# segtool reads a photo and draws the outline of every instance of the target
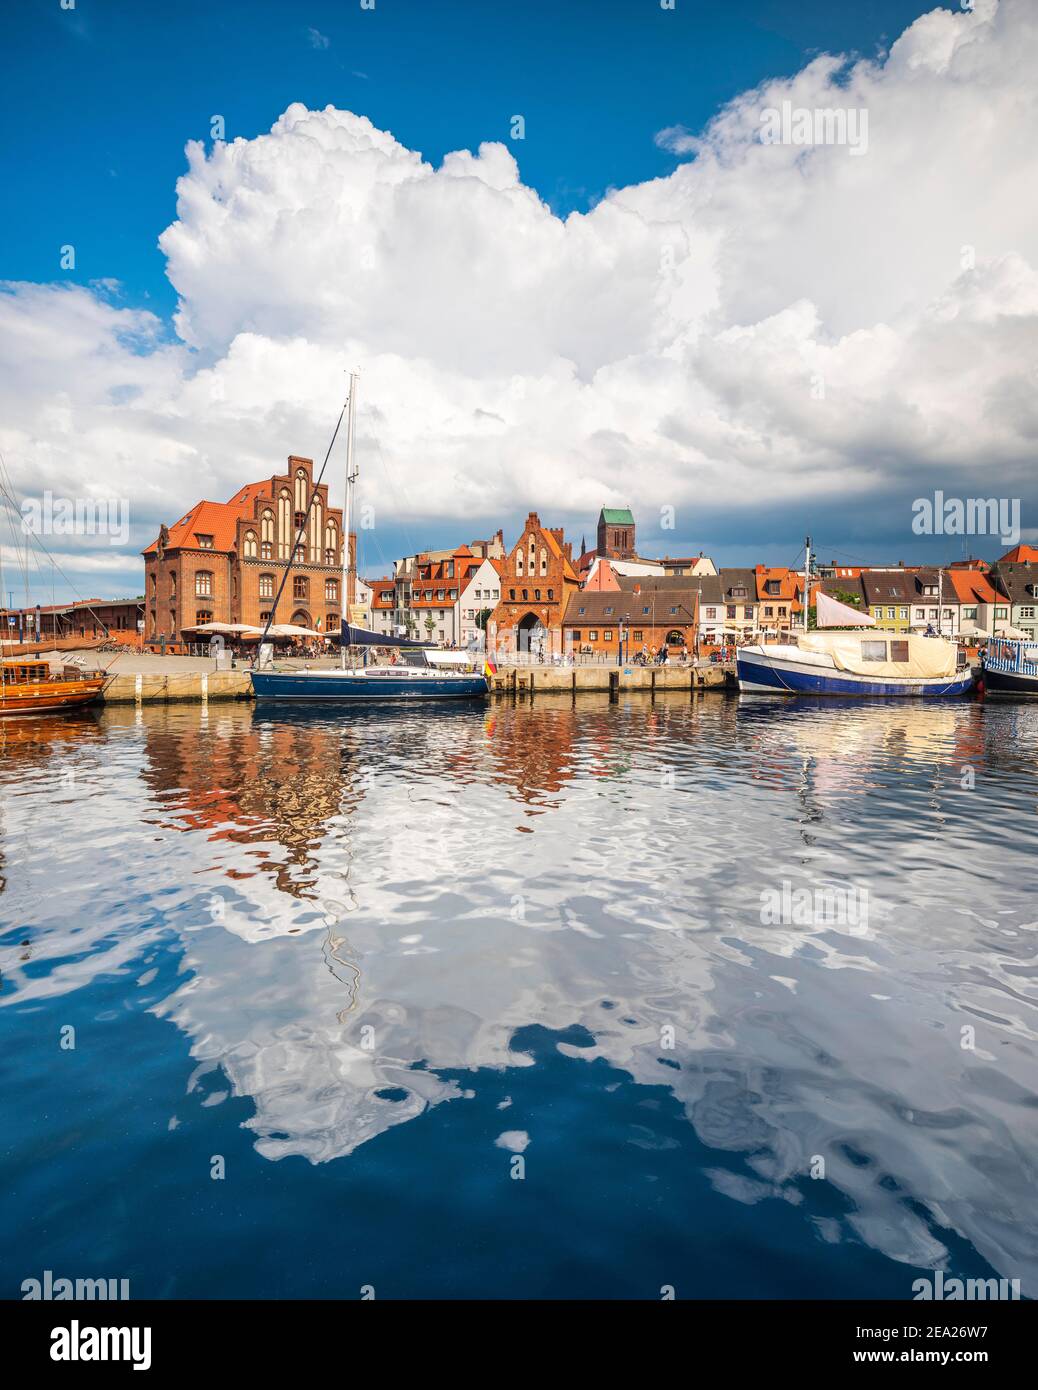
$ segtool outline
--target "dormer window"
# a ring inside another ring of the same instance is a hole
[[[200,549],[214,549],[214,537],[210,534],[206,534],[196,533],[196,538]]]

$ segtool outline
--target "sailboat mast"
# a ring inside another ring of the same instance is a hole
[[[353,497],[358,471],[355,459],[355,427],[358,372],[350,372],[349,383],[346,441],[345,496],[343,516],[342,602],[342,633],[349,622],[349,602],[351,587],[351,580],[355,582],[356,571],[355,554],[351,554],[350,538],[352,529]],[[342,669],[346,669],[346,645],[344,640],[341,644]]]
[[[811,539],[808,535],[805,539],[804,597],[803,608],[803,629],[805,633],[809,630],[810,575],[811,571]]]

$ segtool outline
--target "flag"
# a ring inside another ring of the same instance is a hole
[[[484,675],[488,678],[493,675],[497,675],[497,665],[487,656],[484,663]]]

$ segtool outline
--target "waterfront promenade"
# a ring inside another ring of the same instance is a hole
[[[88,668],[95,665],[109,674],[103,698],[106,704],[142,704],[253,699],[249,669],[218,670],[216,659],[127,652],[111,654],[88,649],[78,653],[43,654],[59,661],[76,655]],[[490,680],[491,692],[498,696],[530,697],[539,694],[619,693],[623,691],[689,691],[724,688],[728,679],[724,666],[712,664],[651,666],[594,664],[572,666],[544,665],[501,666]],[[289,667],[334,667],[334,659],[305,662],[298,658],[277,663]]]

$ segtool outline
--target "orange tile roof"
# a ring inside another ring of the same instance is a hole
[[[944,572],[951,583],[958,601],[966,604],[982,603],[993,604],[1000,600],[987,576],[979,571],[960,569],[950,569]]]
[[[1021,543],[999,558],[999,563],[1011,563],[1038,562],[1038,548]]]
[[[166,549],[199,547],[198,535],[213,536],[213,551],[228,551],[234,548],[237,532],[237,522],[242,519],[252,519],[254,515],[254,502],[257,497],[272,496],[270,479],[244,486],[228,503],[201,501],[170,528]],[[143,551],[145,555],[156,552],[158,541],[158,537]]]

